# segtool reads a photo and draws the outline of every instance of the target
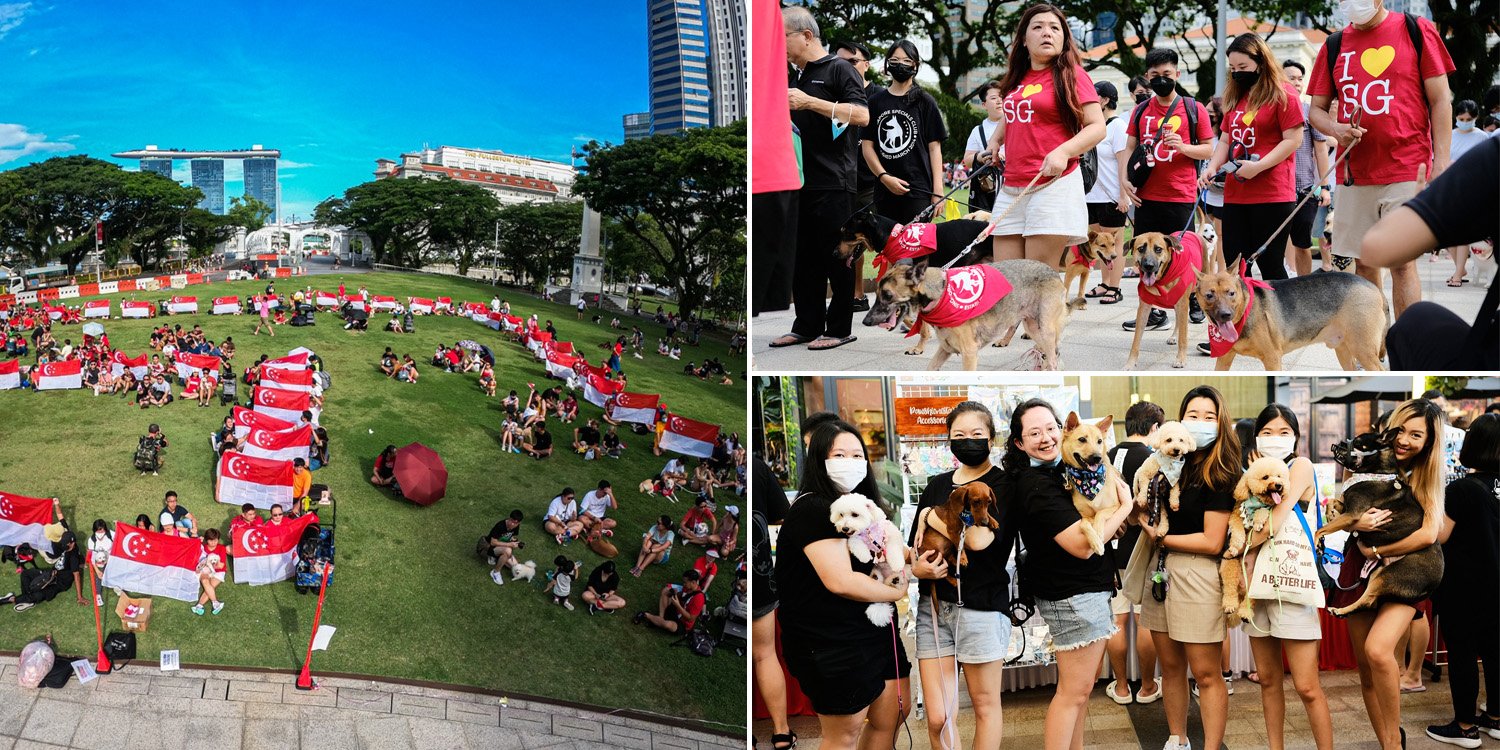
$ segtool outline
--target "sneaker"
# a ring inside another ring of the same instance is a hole
[[[498,585],[503,585],[504,583],[503,577],[500,571],[496,570],[491,570],[490,575],[491,579]]]
[[[1479,730],[1496,739],[1500,739],[1500,720],[1489,716],[1483,713],[1478,713],[1475,718],[1475,724]]]
[[[1227,695],[1234,695],[1233,678],[1233,672],[1224,672],[1223,676],[1226,686]]]
[[[14,606],[14,611],[18,612],[22,612],[26,611],[35,606],[33,602],[26,602],[24,603],[19,603]]]
[[[1202,323],[1205,319],[1206,315],[1200,306],[1196,294],[1189,295],[1190,305],[1189,317],[1191,323],[1196,324]]]
[[[1146,330],[1159,330],[1168,326],[1167,313],[1163,310],[1152,308],[1149,314],[1146,325]],[[1123,330],[1131,332],[1135,331],[1135,320],[1125,320],[1122,324]]]
[[[196,615],[201,616],[205,614],[205,608],[201,605],[194,605],[190,610]]]
[[[1426,728],[1426,735],[1437,742],[1465,748],[1479,748],[1482,743],[1477,725],[1464,730],[1456,720],[1447,724],[1441,725],[1431,725]]]
[[[215,615],[219,614],[224,608],[225,604],[222,602],[215,602],[212,606],[211,613]]]
[[[632,624],[638,624],[644,622],[646,615],[646,611],[639,611],[632,617]]]
[[[1206,356],[1211,356],[1211,350],[1210,345],[1206,342],[1201,342],[1197,344],[1197,348],[1200,353]]]
[[[493,555],[489,555],[486,559],[487,559],[487,564],[492,566],[496,563],[496,559]]]
[[[869,311],[870,306],[867,298],[862,295],[854,299],[852,309],[855,311]]]
[[[1170,735],[1162,750],[1191,750],[1191,742],[1185,737],[1180,744],[1176,735]]]
[[[598,610],[596,606],[592,603],[587,604],[587,610],[589,615],[592,616],[596,614]]]
[[[562,606],[569,611],[573,611],[575,608],[570,600],[564,599],[562,602]]]

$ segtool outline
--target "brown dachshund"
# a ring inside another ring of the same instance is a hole
[[[950,574],[946,580],[952,585],[957,585],[957,580],[952,574],[960,564],[967,565],[967,555],[960,553],[957,546],[960,533],[967,524],[971,528],[965,539],[965,550],[974,551],[986,548],[993,539],[993,530],[999,526],[993,515],[995,498],[992,490],[985,482],[975,481],[955,488],[945,503],[929,508],[919,519],[919,524],[925,523],[914,554],[919,558],[928,550],[935,550],[947,564]],[[969,514],[970,523],[965,524],[964,513]]]

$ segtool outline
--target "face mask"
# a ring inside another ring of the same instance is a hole
[[[1256,436],[1256,450],[1263,456],[1281,459],[1291,455],[1295,449],[1296,437],[1278,435],[1274,436]]]
[[[1134,95],[1134,99],[1136,103],[1144,103],[1150,98],[1150,94],[1147,92],[1141,91],[1143,92],[1138,92]]]
[[[1037,467],[1049,468],[1057,466],[1060,461],[1060,457],[1049,461],[1043,461],[1032,456],[1030,459],[1030,466]]]
[[[897,82],[905,83],[915,77],[916,73],[916,66],[904,63],[889,63],[886,67],[886,72]]]
[[[1339,11],[1355,25],[1362,25],[1368,23],[1378,12],[1375,0],[1340,0],[1338,7]]]
[[[866,477],[869,465],[865,459],[845,458],[830,458],[825,461],[825,469],[829,478],[840,492],[847,493],[851,491],[863,482]]]
[[[1237,87],[1243,91],[1247,91],[1254,86],[1260,76],[1259,71],[1235,71],[1230,74]]]
[[[950,439],[950,449],[957,460],[963,465],[972,467],[981,465],[987,461],[990,455],[990,443],[987,439],[976,438]]]
[[[1198,449],[1206,448],[1214,442],[1217,436],[1218,428],[1217,423],[1197,421],[1186,421],[1182,423],[1194,439]]]
[[[1471,120],[1472,121],[1456,121],[1457,129],[1464,132],[1468,132],[1473,130],[1475,126],[1475,122]]]
[[[105,539],[106,533],[102,531],[98,532],[94,535],[96,539],[100,540]]]
[[[1149,80],[1149,86],[1153,92],[1160,96],[1167,96],[1175,89],[1175,81],[1169,77],[1163,76],[1157,76]]]

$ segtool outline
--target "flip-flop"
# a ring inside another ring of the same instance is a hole
[[[1463,280],[1457,281],[1450,278],[1446,283],[1447,286],[1451,288],[1458,288],[1462,286]]]
[[[1400,687],[1400,692],[1404,694],[1425,692],[1428,687],[1424,684],[1414,687],[1406,687],[1404,686]]]
[[[808,345],[809,351],[821,351],[834,349],[857,340],[856,336],[849,336],[841,338],[836,338],[825,336],[821,336]],[[819,341],[828,341],[835,342],[830,345],[820,346],[815,345]]]
[[[780,348],[797,345],[806,344],[814,339],[793,333],[788,333],[772,341],[769,345],[772,348]]]

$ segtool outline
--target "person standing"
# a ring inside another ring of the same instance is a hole
[[[1301,202],[1290,225],[1290,252],[1293,269],[1298,277],[1312,273],[1312,247],[1315,240],[1314,230],[1319,210],[1328,207],[1331,203],[1333,177],[1331,173],[1327,138],[1315,128],[1304,126],[1302,141],[1294,153],[1295,175],[1295,200]],[[1289,84],[1299,92],[1304,90],[1305,66],[1296,60],[1288,59],[1282,62],[1282,71]],[[1321,255],[1321,271],[1332,271],[1332,251],[1323,251]],[[1310,103],[1302,99],[1301,104],[1304,121],[1309,117]],[[1313,199],[1302,202],[1309,192],[1313,194]]]
[[[1451,159],[1454,163],[1473,147],[1485,142],[1490,136],[1477,128],[1478,106],[1473,100],[1462,100],[1453,106],[1455,125],[1451,135]],[[1460,287],[1469,280],[1465,278],[1467,261],[1471,253],[1468,245],[1457,245],[1447,249],[1455,264],[1455,271],[1446,284],[1450,287]]]
[[[1360,251],[1363,238],[1376,222],[1414,197],[1423,185],[1441,174],[1449,165],[1452,121],[1448,75],[1456,68],[1434,24],[1425,18],[1389,12],[1381,0],[1340,0],[1339,8],[1350,24],[1328,38],[1314,61],[1309,83],[1312,125],[1336,141],[1339,152],[1349,152],[1335,179],[1342,180],[1333,225],[1334,254],[1355,260],[1355,272],[1383,289],[1380,268],[1363,262]],[[1392,291],[1389,300],[1396,318],[1420,298],[1420,281],[1413,261],[1391,267]],[[1333,111],[1336,90],[1338,110]]]
[[[1102,281],[1084,296],[1091,298],[1099,298],[1102,305],[1122,302],[1123,296],[1120,286],[1125,262],[1123,258],[1124,238],[1123,228],[1128,217],[1121,205],[1121,185],[1118,164],[1129,157],[1127,122],[1115,114],[1119,96],[1115,85],[1107,81],[1095,83],[1095,90],[1099,98],[1106,125],[1106,136],[1095,148],[1098,168],[1095,184],[1085,195],[1091,231],[1109,231],[1115,235],[1115,259],[1107,263],[1102,263]]]
[[[869,99],[869,123],[863,130],[861,137],[862,159],[877,179],[873,196],[876,213],[902,224],[911,222],[926,211],[929,222],[940,209],[941,196],[935,192],[944,185],[942,147],[947,134],[935,99],[918,85],[915,79],[921,65],[920,53],[911,41],[903,39],[892,45],[886,53],[886,73],[892,77],[891,85]]]
[[[866,46],[857,42],[837,42],[832,47],[832,51],[841,58],[851,63],[862,80],[866,80],[865,86],[866,100],[871,101],[876,94],[885,90],[880,84],[868,79],[868,71],[870,67],[870,51]],[[857,178],[856,207],[863,207],[873,204],[876,179],[862,156],[856,159]],[[864,291],[864,277],[865,265],[861,263],[854,266],[854,311],[867,311],[870,307]]]
[[[961,163],[972,173],[992,161],[987,149],[990,138],[1003,119],[1003,92],[996,81],[988,81],[980,86],[976,95],[985,111],[985,117],[970,133]],[[996,195],[996,185],[999,179],[992,168],[974,177],[970,185],[970,197],[963,213],[967,214],[977,211],[987,211],[993,206]]]
[[[1150,704],[1161,698],[1161,680],[1156,676],[1157,660],[1151,632],[1143,627],[1136,628],[1136,652],[1141,679],[1141,688],[1132,695],[1128,681],[1128,637],[1132,614],[1139,618],[1140,605],[1134,605],[1123,592],[1117,592],[1111,599],[1110,603],[1117,630],[1105,646],[1114,679],[1106,686],[1106,696],[1120,705],[1132,703]],[[1133,486],[1138,469],[1153,452],[1147,443],[1164,420],[1164,410],[1158,405],[1149,401],[1139,401],[1128,408],[1125,417],[1126,438],[1109,451],[1108,459],[1128,486]],[[1110,549],[1114,564],[1123,579],[1125,569],[1140,536],[1140,526],[1131,524],[1120,539],[1111,542]]]
[[[863,80],[850,63],[826,52],[819,37],[818,26],[808,8],[793,5],[782,10],[788,60],[796,70],[788,96],[793,122],[801,137],[805,181],[798,197],[797,246],[792,290],[796,314],[791,332],[771,341],[772,348],[804,344],[813,350],[831,349],[852,342],[853,269],[834,257],[833,250],[839,238],[839,229],[853,210],[852,200],[857,187],[855,167],[858,134],[848,132],[849,127],[869,124]]]

